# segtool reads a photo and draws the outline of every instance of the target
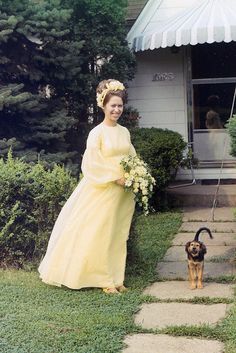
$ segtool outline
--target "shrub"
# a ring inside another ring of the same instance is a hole
[[[126,107],[125,107],[122,115],[119,119],[119,124],[126,127],[130,130],[134,128],[137,128],[139,124],[139,119],[141,118],[138,111],[134,108],[130,106]]]
[[[232,115],[234,116],[230,119],[229,119],[227,124],[226,127],[229,133],[230,137],[230,145],[231,151],[230,149],[230,154],[235,157],[236,155],[236,115]]]
[[[176,173],[183,157],[183,152],[186,146],[186,143],[183,138],[179,133],[165,129],[166,130],[155,128],[140,128],[131,130],[132,141],[138,154],[147,162],[151,169],[153,177],[156,179],[156,184],[153,199],[153,204],[156,208],[156,203],[160,203],[160,199],[158,196],[176,176]]]
[[[69,196],[76,185],[76,179],[72,178],[68,172],[62,167],[55,165],[52,170],[47,170],[39,163],[34,165],[28,164],[18,159],[13,159],[10,151],[7,160],[0,159],[0,261],[1,265],[6,265],[9,263],[19,266],[26,260],[38,259],[42,255],[45,250],[51,230],[61,208]]]

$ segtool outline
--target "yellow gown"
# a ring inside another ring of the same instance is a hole
[[[133,192],[125,192],[122,186],[117,185],[114,181],[122,177],[124,172],[120,164],[121,159],[128,154],[135,155],[135,150],[131,143],[129,131],[117,123],[113,128],[102,123],[92,129],[88,137],[86,150],[83,157],[82,166],[83,178],[78,185],[63,207],[55,223],[48,245],[47,251],[39,267],[40,278],[46,283],[58,286],[64,285],[73,289],[79,289],[85,287],[116,287],[122,285],[124,280],[126,257],[126,245],[135,204]]]

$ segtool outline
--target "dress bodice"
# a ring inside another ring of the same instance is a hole
[[[116,157],[123,156],[129,154],[130,149],[131,145],[129,134],[127,130],[123,127],[117,124],[115,127],[109,127],[102,123],[101,125],[100,142],[101,153],[102,153],[104,157]]]

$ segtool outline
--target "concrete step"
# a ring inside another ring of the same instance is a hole
[[[231,221],[229,222],[236,221],[236,217],[234,214],[234,208],[232,207],[217,207],[213,209],[209,207],[184,207],[183,210],[183,220],[184,222],[195,221],[207,222],[208,221],[215,221],[220,222],[218,221],[226,222]]]
[[[179,300],[188,300],[196,298],[194,297],[222,298],[233,299],[234,295],[234,286],[229,284],[215,283],[206,283],[203,289],[199,290],[189,290],[189,281],[168,281],[164,282],[156,282],[151,285],[144,290],[144,294],[153,296],[161,300],[167,300],[169,299],[174,300],[178,299]]]
[[[135,323],[147,329],[161,329],[166,328],[170,326],[179,326],[184,325],[191,326],[193,325],[198,326],[206,324],[207,325],[215,325],[226,316],[227,312],[231,305],[229,304],[216,304],[208,305],[200,304],[180,303],[160,303],[142,304],[141,309],[135,317]]]
[[[171,203],[177,206],[186,206],[195,207],[199,206],[208,207],[212,207],[216,192],[218,186],[214,185],[201,185],[198,184],[190,186],[171,189],[167,189],[168,200],[169,199]],[[217,196],[217,207],[234,207],[236,204],[236,185],[220,185]]]
[[[123,351],[123,353],[197,353],[201,352],[214,353],[223,353],[224,349],[224,343],[214,340],[208,340],[193,338],[177,337],[173,337],[169,335],[140,334],[136,334],[131,336],[127,336],[124,343],[128,346]]]

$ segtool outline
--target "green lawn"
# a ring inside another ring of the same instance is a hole
[[[125,334],[137,331],[133,323],[133,315],[138,309],[139,304],[143,301],[141,293],[143,287],[156,279],[155,268],[157,261],[161,259],[169,246],[171,240],[181,223],[181,213],[166,213],[143,217],[138,217],[135,229],[135,233],[138,241],[132,241],[133,247],[136,246],[135,251],[132,251],[132,266],[128,265],[126,285],[133,288],[129,292],[118,296],[108,296],[98,289],[84,290],[77,291],[47,286],[40,281],[36,272],[17,271],[9,270],[1,271],[0,290],[0,315],[1,319],[0,332],[0,352],[9,353],[91,353],[120,352],[123,345],[122,341]]]
[[[36,272],[32,272],[8,270],[0,270],[0,294],[0,353],[7,353],[112,353],[121,352],[123,345],[123,338],[127,333],[145,332],[133,324],[133,315],[138,309],[140,304],[151,299],[142,295],[142,289],[157,278],[155,271],[156,262],[161,260],[170,244],[171,240],[181,224],[181,213],[163,213],[146,217],[142,216],[137,219],[135,230],[137,242],[133,240],[132,244],[135,249],[129,258],[132,258],[132,265],[128,264],[126,280],[126,285],[132,288],[129,292],[119,296],[103,294],[99,289],[82,290],[78,291],[47,286],[40,281]],[[177,335],[182,334],[217,338],[227,342],[227,353],[236,353],[236,304],[229,317],[216,329],[174,328],[171,333]]]

